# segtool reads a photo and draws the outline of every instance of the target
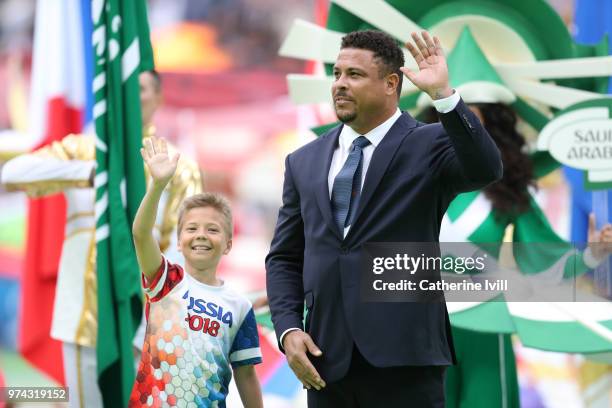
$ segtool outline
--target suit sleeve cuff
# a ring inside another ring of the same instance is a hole
[[[289,332],[297,330],[302,330],[299,328],[289,328],[282,333],[279,338],[279,346],[282,352],[283,351],[284,353],[283,342],[284,338]]]
[[[460,97],[458,91],[454,89],[452,95],[448,97],[442,99],[432,100],[433,105],[438,112],[443,114],[451,111],[456,108],[457,104],[459,103]]]

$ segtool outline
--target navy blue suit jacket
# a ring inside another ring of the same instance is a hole
[[[440,115],[441,123],[428,125],[418,122],[407,113],[403,113],[375,149],[366,175],[356,216],[347,236],[343,239],[333,220],[328,185],[328,174],[333,153],[338,144],[340,125],[286,157],[282,203],[270,251],[266,259],[267,289],[272,317],[277,337],[290,328],[302,328],[310,334],[323,353],[322,357],[310,359],[326,382],[343,378],[348,369],[354,344],[372,365],[380,367],[416,365],[451,365],[455,360],[447,311],[444,303],[367,303],[360,301],[360,263],[362,245],[367,242],[437,242],[442,218],[450,202],[458,193],[482,188],[502,177],[502,166],[498,148],[473,114],[461,100],[453,111]],[[308,310],[304,328],[303,321],[304,301]]]

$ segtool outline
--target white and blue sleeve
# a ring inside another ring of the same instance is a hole
[[[234,338],[229,355],[230,362],[233,368],[244,365],[254,365],[262,362],[262,357],[261,350],[259,346],[259,337],[254,313],[251,306],[242,322]]]

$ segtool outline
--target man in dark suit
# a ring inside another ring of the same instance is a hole
[[[367,30],[345,35],[334,69],[333,98],[336,113],[342,124],[286,157],[283,201],[270,251],[266,259],[267,288],[272,318],[279,343],[296,375],[308,390],[308,407],[444,407],[444,369],[455,361],[448,316],[444,302],[418,303],[365,302],[360,299],[360,263],[364,242],[437,242],[442,218],[449,203],[458,193],[483,187],[501,178],[502,170],[499,152],[482,125],[450,87],[446,62],[439,41],[423,32],[421,37],[412,33],[413,43],[406,44],[420,69],[416,73],[404,67],[403,53],[392,38],[379,31]],[[416,86],[431,97],[440,115],[441,124],[424,125],[397,108],[403,73]],[[302,323],[304,303],[307,309],[306,322]]]

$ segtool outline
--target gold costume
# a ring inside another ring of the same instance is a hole
[[[53,316],[52,337],[65,342],[91,347],[95,347],[97,331],[97,283],[95,265],[95,192],[93,188],[95,164],[95,142],[92,136],[68,135],[59,142],[55,142],[32,153],[20,155],[6,163],[3,169],[2,180],[7,190],[22,190],[32,197],[37,197],[64,192],[67,203],[67,217],[64,244],[60,263]],[[174,177],[165,190],[156,224],[156,233],[162,253],[172,249],[171,244],[175,235],[179,207],[184,198],[202,191],[202,179],[200,171],[195,161],[181,157]],[[145,135],[151,136],[154,131],[151,127]],[[175,147],[169,146],[171,151],[176,151]]]

